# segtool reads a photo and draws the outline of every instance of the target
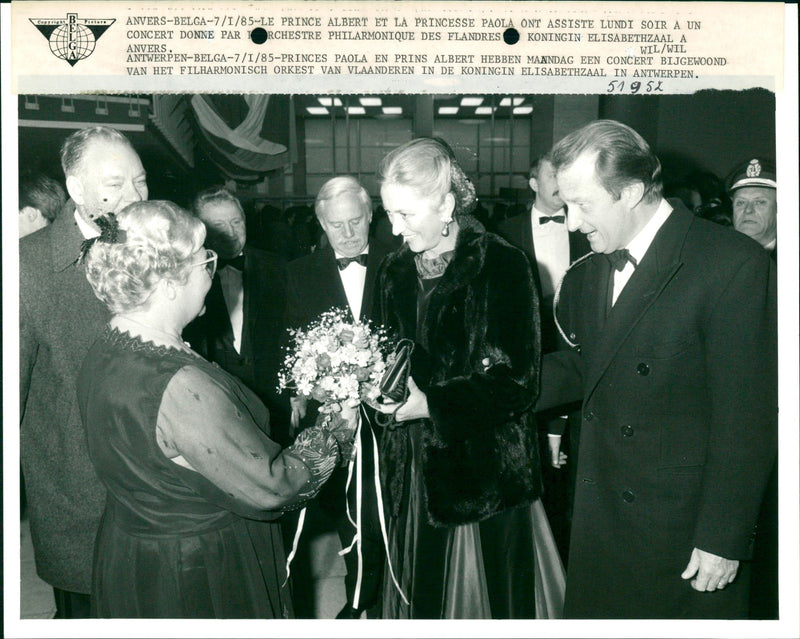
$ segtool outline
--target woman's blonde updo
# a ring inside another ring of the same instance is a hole
[[[129,312],[145,304],[158,282],[165,278],[184,284],[191,268],[193,254],[202,247],[206,232],[203,223],[184,209],[169,201],[150,200],[131,204],[118,213],[116,219],[120,232],[116,242],[105,241],[103,236],[94,242],[85,259],[86,276],[96,295],[113,313]]]
[[[447,143],[439,138],[423,138],[412,140],[389,152],[382,160],[378,170],[378,179],[380,183],[391,183],[409,187],[422,197],[443,197],[449,192],[453,193],[455,201],[454,215],[458,216],[471,213],[476,205],[475,188],[456,160],[454,152]]]

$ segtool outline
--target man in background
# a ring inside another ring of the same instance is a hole
[[[85,435],[77,405],[75,382],[86,353],[109,320],[108,311],[93,293],[78,258],[83,240],[101,234],[95,220],[110,213],[116,213],[129,204],[147,199],[148,191],[145,172],[138,155],[126,137],[114,129],[98,125],[75,132],[66,139],[61,150],[61,162],[70,199],[50,225],[20,241],[20,452],[37,572],[41,579],[53,586],[58,618],[84,618],[89,616],[94,541],[105,501],[105,490],[96,475],[88,454]]]
[[[777,187],[775,167],[771,161],[761,158],[752,158],[736,167],[728,179],[728,189],[732,202],[734,228],[758,242],[773,260],[777,262]],[[750,619],[778,619],[778,470],[777,461],[771,473],[757,523],[752,562],[753,572],[750,600]]]
[[[331,179],[322,186],[315,201],[315,212],[327,239],[326,246],[290,263],[288,267],[288,295],[286,324],[290,328],[302,328],[333,307],[344,309],[352,319],[367,320],[373,317],[374,290],[377,271],[382,259],[391,247],[369,236],[372,213],[371,197],[354,177],[340,176]],[[372,609],[378,602],[384,552],[377,512],[377,499],[372,482],[365,482],[362,515],[362,540],[363,576],[357,601],[355,597],[358,572],[358,558],[355,549],[344,556],[347,573],[345,580],[347,602],[339,613],[338,618],[357,618],[366,610]],[[356,531],[347,518],[345,496],[346,468],[336,470],[309,509],[317,509],[320,526],[324,531],[327,522],[332,522],[338,531],[342,547],[350,546]],[[301,398],[292,398],[292,427],[300,429],[312,424],[316,415],[316,405]],[[362,428],[361,446],[365,477],[373,477],[373,437],[369,428]],[[353,494],[347,496],[354,505]]]
[[[273,438],[286,445],[288,413],[278,400],[277,375],[280,359],[280,343],[285,307],[286,285],[285,262],[279,256],[248,245],[244,213],[240,201],[227,189],[214,187],[201,192],[194,198],[193,211],[207,228],[206,246],[218,253],[218,268],[206,299],[206,311],[185,328],[184,338],[201,354],[241,380],[260,397],[270,411],[270,421]]]
[[[738,166],[731,174],[728,180],[728,191],[732,202],[733,228],[755,240],[773,256],[777,250],[777,190],[775,167],[772,161],[761,158],[753,158]]]
[[[50,224],[62,209],[67,198],[63,188],[58,182],[43,174],[37,174],[21,178],[19,186],[19,235],[20,239]]]

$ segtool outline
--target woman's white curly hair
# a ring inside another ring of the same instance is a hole
[[[87,253],[85,260],[86,276],[96,295],[113,313],[128,312],[144,305],[161,279],[168,279],[184,284],[190,272],[193,254],[202,247],[205,237],[205,227],[200,220],[172,202],[151,200],[131,204],[117,214],[117,221],[125,241],[112,243],[98,239]]]

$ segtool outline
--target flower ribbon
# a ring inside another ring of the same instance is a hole
[[[360,405],[359,418],[354,439],[355,453],[350,459],[348,466],[348,476],[345,488],[345,500],[348,519],[356,529],[353,539],[350,545],[339,552],[340,557],[346,554],[355,548],[358,556],[358,564],[356,585],[352,604],[354,608],[358,608],[363,577],[362,532],[362,523],[361,519],[363,486],[363,462],[361,452],[361,429],[365,421],[372,435],[374,461],[374,478],[380,526],[390,575],[394,585],[405,603],[409,605],[408,599],[401,589],[393,569],[390,555],[380,480],[380,474],[379,453],[376,439],[371,427],[368,416],[364,408]],[[286,562],[286,579],[283,585],[288,583],[291,562],[296,554],[305,519],[306,509],[305,506],[300,513],[291,549]],[[354,471],[356,475],[356,513],[355,522],[350,511],[350,505],[346,497],[350,487]]]

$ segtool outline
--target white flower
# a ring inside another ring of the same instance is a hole
[[[324,413],[339,410],[339,402],[355,407],[360,400],[360,393],[377,398],[377,384],[385,369],[383,349],[387,339],[383,328],[375,328],[368,323],[349,322],[343,310],[333,309],[326,312],[304,329],[297,329],[289,331],[293,346],[287,349],[279,376],[279,389],[293,388],[301,394],[316,397],[324,403],[320,410]]]

